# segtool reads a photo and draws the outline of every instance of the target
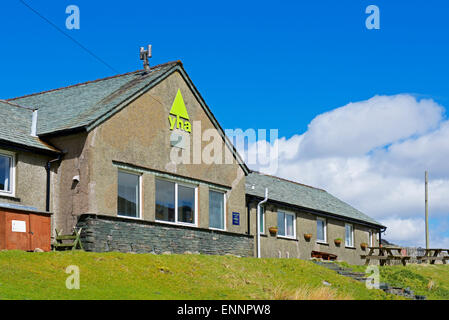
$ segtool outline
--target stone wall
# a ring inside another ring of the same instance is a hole
[[[230,254],[241,256],[253,256],[254,240],[252,236],[222,231],[211,230],[192,227],[166,224],[141,220],[90,214],[82,214],[76,226],[83,228],[81,239],[85,251],[103,252],[112,251],[161,254],[166,252],[182,254],[186,252],[206,254],[215,254],[219,255]]]

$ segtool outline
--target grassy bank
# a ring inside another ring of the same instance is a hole
[[[445,265],[439,264],[435,265],[427,264],[407,264],[407,267],[399,266],[386,266],[379,268],[380,274],[380,281],[383,282],[388,283],[393,286],[397,286],[405,288],[408,287],[413,290],[416,294],[425,296],[429,299],[436,299],[449,300],[449,265]],[[350,267],[356,271],[364,272],[365,267],[361,266],[352,266]]]
[[[397,297],[387,295],[379,290],[367,290],[364,284],[339,275],[332,271],[316,265],[309,261],[293,259],[269,259],[239,258],[227,256],[129,254],[117,253],[56,252],[44,253],[30,253],[15,251],[1,251],[0,256],[0,299],[7,299],[392,299]],[[427,279],[418,283],[423,285],[431,280],[435,282],[435,298],[446,297],[447,284],[449,277],[449,268],[437,267],[435,276],[432,268],[421,268],[416,272]],[[68,290],[65,285],[68,275],[65,271],[69,265],[78,265],[80,272],[80,290]],[[332,285],[323,286],[323,279]]]

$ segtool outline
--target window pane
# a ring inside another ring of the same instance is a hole
[[[317,240],[321,241],[325,241],[325,228],[324,221],[320,219],[317,219]]]
[[[294,216],[289,214],[287,214],[285,215],[286,219],[287,232],[286,235],[289,236],[294,236]]]
[[[195,211],[195,188],[178,185],[178,221],[188,223],[195,223],[194,219]]]
[[[175,222],[175,183],[163,180],[156,179],[156,220]]]
[[[7,156],[1,156],[0,154],[0,191],[11,191],[10,184],[10,178],[11,162],[11,158]]]
[[[260,233],[264,233],[264,221],[265,211],[263,206],[261,206],[260,209],[260,220],[259,231]]]
[[[213,228],[222,229],[224,229],[224,194],[219,192],[211,191],[209,193],[209,226]]]
[[[277,225],[278,223],[278,234],[281,236],[285,236],[285,213],[279,211],[278,214]]]
[[[346,231],[345,244],[347,246],[353,246],[352,239],[352,225],[348,225],[347,223],[346,227]]]
[[[118,174],[118,215],[133,217],[139,217],[139,177],[140,176],[119,171]]]

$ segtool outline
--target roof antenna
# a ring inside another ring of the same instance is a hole
[[[140,60],[144,61],[144,70],[145,72],[149,72],[150,71],[149,60],[152,56],[152,45],[148,45],[148,49],[146,51],[144,47],[141,47],[140,50]]]

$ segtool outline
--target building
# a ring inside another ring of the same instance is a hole
[[[31,212],[37,215],[51,215],[51,228],[70,232],[74,226],[83,227],[82,239],[85,250],[96,251],[168,252],[181,253],[188,251],[210,254],[233,254],[241,256],[252,256],[256,254],[256,207],[265,186],[269,188],[269,200],[264,206],[261,251],[263,257],[290,257],[309,258],[312,250],[329,252],[354,263],[360,262],[360,241],[377,243],[378,235],[385,227],[324,191],[284,180],[251,172],[243,162],[184,69],[181,62],[177,61],[156,66],[152,68],[7,100],[0,101],[0,211]],[[338,235],[344,238],[345,225],[352,236],[352,242],[337,249],[330,240]],[[317,243],[314,238],[307,243],[300,237],[305,231],[316,235],[317,231],[326,236]],[[282,215],[284,224],[276,235],[268,235],[267,228],[276,225]],[[207,141],[213,141],[220,152],[213,151],[213,160],[207,158]]]
[[[246,192],[249,221],[257,221],[257,205],[265,196],[265,189],[269,189],[268,200],[262,207],[259,224],[261,237],[261,257],[269,257],[298,258],[307,259],[311,257],[311,252],[322,252],[335,254],[340,259],[353,264],[361,263],[360,255],[366,254],[360,244],[366,244],[370,246],[379,246],[380,232],[384,227],[373,219],[323,190],[280,178],[253,172],[246,177]],[[250,223],[250,234],[257,234],[256,223]],[[277,235],[270,234],[269,227],[278,227]],[[341,243],[337,244],[335,239],[340,239]],[[306,235],[311,235],[310,240]]]

